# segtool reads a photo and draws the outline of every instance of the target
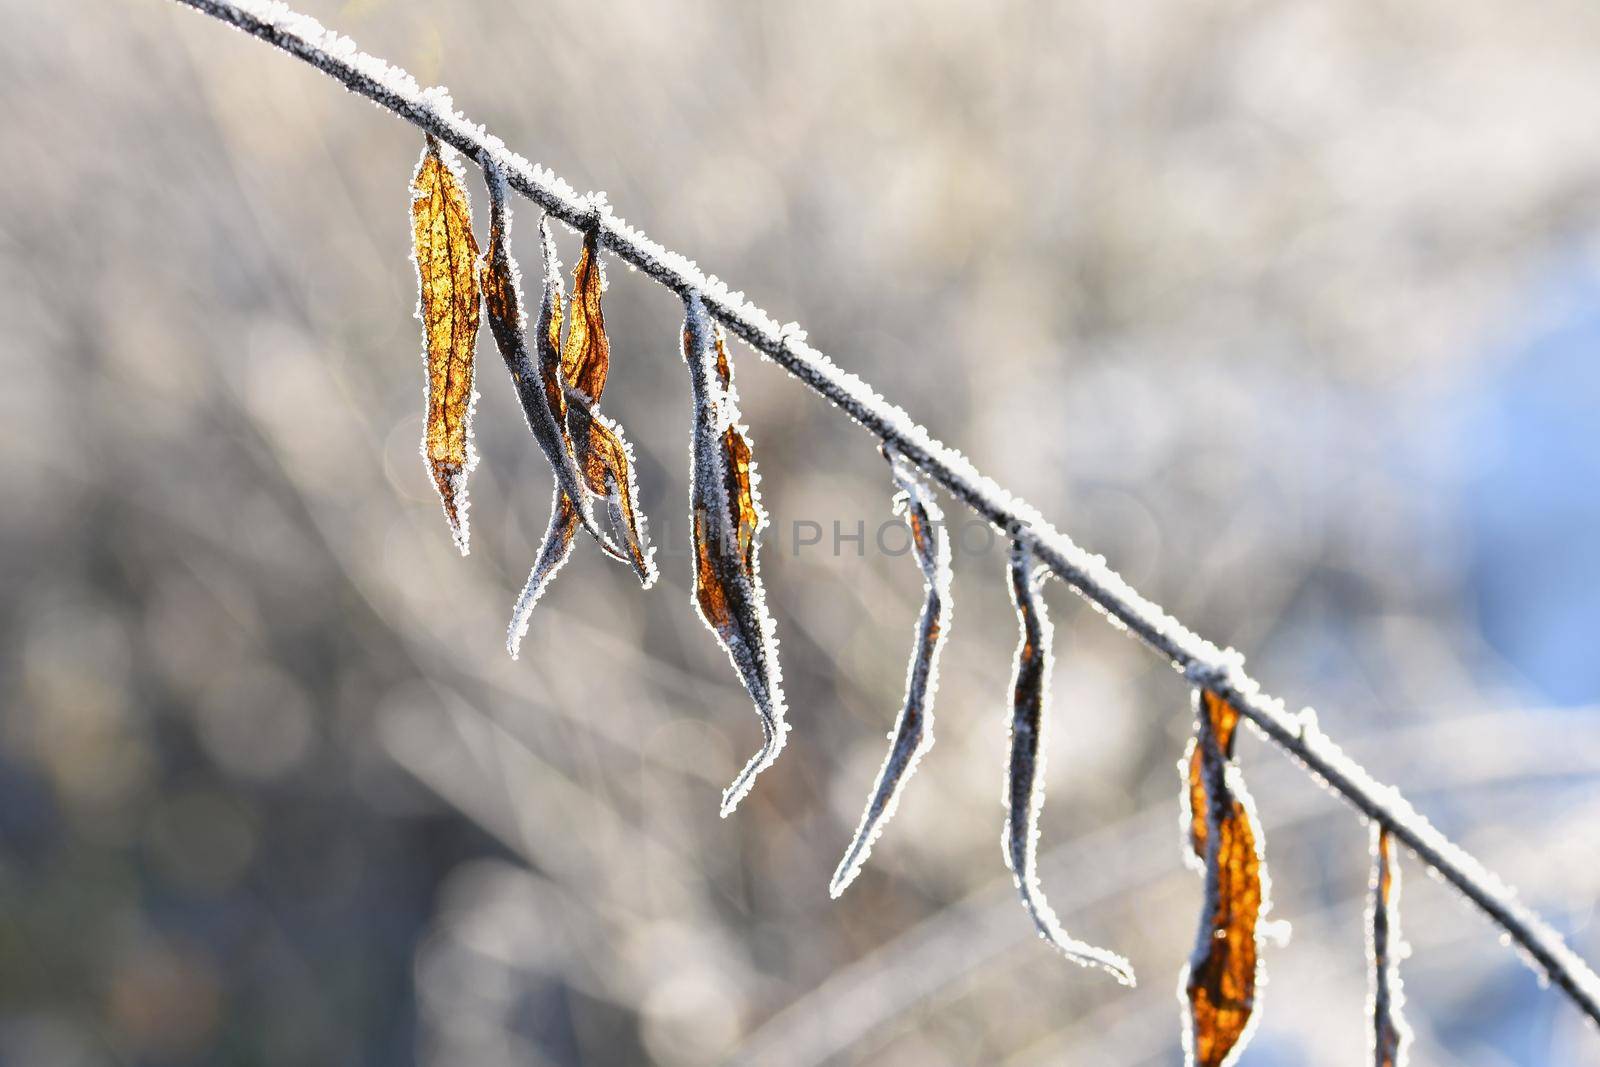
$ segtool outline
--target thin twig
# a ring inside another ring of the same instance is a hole
[[[257,0],[176,0],[295,55],[359,94],[452,146],[482,167],[497,167],[514,189],[572,228],[597,231],[600,244],[682,297],[698,292],[709,312],[729,330],[843,410],[1005,534],[1031,544],[1035,558],[1118,625],[1131,632],[1193,683],[1224,696],[1267,737],[1364,815],[1387,828],[1424,864],[1450,883],[1506,933],[1530,965],[1569,996],[1590,1020],[1600,1025],[1600,976],[1493,874],[1436,829],[1392,787],[1380,783],[1321,732],[1310,709],[1291,714],[1244,671],[1242,656],[1206,641],[1128,585],[1101,557],[1085,551],[1046,521],[1035,509],[977,471],[965,457],[935,439],[898,407],[807,343],[796,324],[783,325],[680,254],[665,249],[612,213],[602,197],[581,195],[560,177],[507,149],[503,142],[456,111],[445,89],[423,89],[409,74],[361,51],[350,41],[280,3]]]

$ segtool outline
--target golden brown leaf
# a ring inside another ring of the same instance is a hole
[[[1198,1067],[1217,1067],[1234,1061],[1245,1046],[1252,1025],[1260,979],[1259,939],[1261,919],[1267,909],[1265,868],[1251,804],[1240,777],[1224,751],[1223,732],[1231,739],[1238,713],[1228,703],[1205,692],[1196,737],[1204,804],[1195,818],[1205,820],[1206,889],[1196,946],[1185,977],[1188,1061]]]
[[[1411,1034],[1402,1014],[1404,998],[1398,967],[1400,938],[1399,921],[1400,878],[1393,836],[1387,828],[1374,824],[1372,846],[1373,861],[1369,915],[1373,1060],[1377,1067],[1401,1067],[1405,1062]]]
[[[588,407],[575,396],[567,408],[567,419],[580,473],[589,492],[607,502],[612,527],[623,534],[628,560],[647,589],[654,581],[657,574],[643,514],[637,504],[638,492],[634,478],[632,449],[621,435],[621,428],[597,410]]]
[[[562,369],[567,385],[595,404],[599,402],[605,386],[609,367],[609,345],[605,332],[601,301],[604,282],[597,252],[597,231],[591,229],[585,236],[582,252],[574,271],[574,289],[567,335],[561,356]]]
[[[427,372],[427,407],[422,448],[455,540],[464,555],[469,549],[466,478],[477,461],[470,428],[475,398],[473,383],[476,336],[479,322],[478,249],[471,227],[470,205],[458,170],[442,158],[440,144],[430,137],[412,179],[413,256],[419,283],[418,316],[424,326],[425,363]]]
[[[1185,821],[1189,830],[1189,842],[1193,858],[1202,866],[1205,859],[1207,834],[1206,805],[1199,738],[1190,739],[1186,757],[1188,791]],[[1240,715],[1230,703],[1210,691],[1201,690],[1201,713],[1208,717],[1225,759],[1232,759],[1234,734]]]
[[[727,420],[729,424],[722,434],[722,446],[726,461],[724,465],[725,490],[731,509],[739,558],[745,571],[754,571],[753,544],[758,529],[764,520],[757,506],[751,480],[752,470],[751,452],[747,438],[737,425],[737,414],[728,414]],[[732,386],[732,375],[723,332],[717,328],[712,331],[716,377],[726,407],[731,412],[736,411],[736,398]]]
[[[541,380],[550,410],[564,421],[566,436],[584,492],[607,503],[610,522],[624,546],[620,548],[596,532],[597,539],[610,556],[630,563],[647,589],[657,576],[633,472],[633,456],[619,425],[599,412],[598,405],[606,383],[609,366],[609,344],[605,334],[601,300],[604,283],[598,257],[596,230],[588,233],[574,274],[575,290],[568,303],[566,338],[561,342],[560,282],[554,267],[553,246],[546,227],[547,284],[544,308],[538,330]]]
[[[697,294],[687,298],[682,350],[690,369],[695,414],[692,439],[691,502],[695,550],[695,602],[702,617],[728,653],[754,703],[763,732],[763,744],[723,795],[722,814],[728,815],[748,791],[756,775],[774,762],[787,733],[774,627],[766,609],[756,555],[759,533],[766,520],[756,496],[750,445],[739,423],[729,364],[720,332],[711,322]]]

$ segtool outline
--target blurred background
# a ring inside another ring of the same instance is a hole
[[[456,555],[418,454],[423,385],[405,188],[421,137],[297,61],[164,0],[0,1],[0,136],[8,162],[0,196],[0,1062],[10,1067],[130,1065],[1177,1064],[1179,972],[1193,941],[1202,885],[1180,860],[1176,764],[1192,721],[1182,680],[1057,584],[1047,593],[1058,633],[1042,879],[1071,931],[1129,955],[1143,980],[1133,992],[1062,961],[1035,939],[998,850],[1013,620],[999,551],[975,532],[961,553],[933,747],[860,880],[836,903],[825,887],[860,813],[900,702],[921,584],[912,560],[877,549],[891,485],[869,437],[740,345],[732,353],[775,533],[762,566],[779,627],[794,734],[735,817],[717,818],[718,793],[756,745],[755,719],[725,657],[689,606],[687,392],[673,297],[614,264],[606,309],[614,356],[606,407],[629,430],[664,577],[651,593],[584,543],[536,613],[519,663],[503,652],[504,623],[547,519],[551,480],[484,337],[470,557]],[[1213,641],[1241,648],[1268,689],[1319,708],[1324,728],[1509,881],[1591,960],[1600,958],[1600,653],[1600,8],[1573,0],[1517,11],[1483,0],[911,4],[303,0],[303,9],[453,96],[470,116],[736,286],[866,378]],[[1251,735],[1239,751],[1265,825],[1275,907],[1293,938],[1272,949],[1250,1064],[1348,1065],[1364,1057],[1366,828],[1278,753]],[[1600,1064],[1600,1038],[1496,941],[1496,931],[1407,859],[1403,911],[1416,1065]],[[523,209],[516,249],[535,268],[535,213]],[[823,544],[794,551],[793,523],[820,523]]]

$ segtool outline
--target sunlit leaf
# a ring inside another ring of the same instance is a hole
[[[565,294],[555,242],[547,218],[541,218],[540,235],[544,261],[544,284],[539,317],[535,327],[535,345],[538,356],[538,370],[546,401],[545,408],[555,422],[563,453],[563,469],[571,473],[577,488],[578,512],[585,526],[606,554],[622,562],[632,562],[629,555],[600,530],[594,521],[591,505],[593,495],[577,464],[576,453],[567,420],[568,402],[561,366],[561,335]],[[571,494],[574,490],[563,477],[562,486]]]
[[[912,547],[924,578],[925,598],[908,671],[906,694],[888,751],[858,828],[830,884],[830,894],[837,898],[858,875],[876,840],[894,814],[902,791],[924,754],[932,747],[933,700],[937,690],[938,662],[948,631],[952,606],[951,593],[950,547],[942,516],[926,478],[897,451],[885,449],[898,490],[894,505],[896,513],[903,516],[910,532]]]
[[[1077,964],[1102,967],[1124,984],[1133,985],[1136,980],[1128,960],[1107,950],[1073,939],[1065,930],[1038,885],[1037,868],[1038,819],[1044,802],[1045,749],[1043,736],[1047,725],[1053,629],[1038,591],[1044,576],[1035,574],[1031,550],[1024,540],[1013,541],[1009,564],[1010,586],[1021,629],[1012,682],[1011,743],[1005,790],[1007,821],[1003,841],[1005,858],[1023,902],[1043,938]]]
[[[784,744],[787,728],[774,626],[765,606],[756,553],[758,536],[765,521],[757,496],[748,440],[739,424],[728,361],[720,330],[711,322],[698,295],[692,293],[687,299],[682,351],[690,369],[694,414],[691,449],[691,507],[695,553],[695,603],[702,617],[727,651],[755,705],[763,733],[763,744],[722,796],[722,815],[730,814],[749,789],[756,775],[772,764]]]
[[[520,272],[510,249],[511,214],[504,176],[491,164],[485,171],[491,211],[488,247],[481,270],[484,301],[491,332],[513,381],[527,423],[555,475],[557,485],[576,504],[575,513],[603,544],[607,540],[594,525],[587,495],[583,491],[565,422],[566,403],[559,374],[559,358],[535,360],[529,350]],[[545,258],[545,285],[537,326],[536,347],[556,349],[562,320],[560,270],[547,222],[541,220],[540,232]]]
[[[1208,828],[1202,762],[1199,739],[1197,735],[1191,738],[1185,756],[1187,790],[1183,798],[1183,818],[1190,850],[1188,856],[1192,866],[1204,870]],[[1200,696],[1203,714],[1207,716],[1217,737],[1224,759],[1232,759],[1234,736],[1239,717],[1238,712],[1231,704],[1209,691],[1202,690]]]
[[[1253,816],[1253,807],[1238,771],[1225,751],[1224,734],[1231,741],[1238,713],[1228,702],[1208,692],[1198,703],[1197,747],[1202,788],[1200,817],[1205,821],[1205,891],[1196,943],[1184,979],[1186,1016],[1185,1041],[1189,1062],[1197,1067],[1218,1067],[1235,1061],[1244,1048],[1255,1020],[1261,969],[1259,954],[1260,922],[1268,908],[1266,875],[1260,838]]]
[[[520,272],[510,248],[511,213],[504,175],[491,163],[484,171],[491,207],[489,246],[481,267],[483,292],[490,328],[513,382],[528,425],[557,479],[551,521],[524,589],[516,602],[507,634],[507,650],[516,659],[533,607],[570,553],[573,531],[581,524],[611,556],[628,559],[595,524],[588,484],[580,474],[566,419],[567,404],[559,356],[563,293],[559,264],[547,220],[541,220],[540,233],[546,275],[533,343],[539,359],[530,354]]]
[[[543,231],[547,260],[545,307],[538,330],[542,381],[552,411],[563,415],[579,479],[590,496],[606,502],[609,521],[623,546],[596,535],[608,553],[632,566],[646,588],[654,583],[657,573],[636,486],[632,451],[619,425],[602,414],[598,407],[608,377],[609,347],[600,303],[604,286],[595,230],[588,231],[574,276],[575,290],[568,304],[566,340],[560,340],[560,284],[547,226]]]
[[[1374,823],[1372,829],[1372,873],[1370,882],[1369,929],[1373,1061],[1377,1067],[1404,1067],[1412,1034],[1403,1017],[1404,994],[1398,970],[1398,960],[1402,953],[1399,923],[1400,877],[1393,834],[1386,828]]]
[[[470,430],[476,396],[473,385],[476,336],[479,322],[478,249],[472,230],[469,201],[457,167],[442,157],[440,144],[430,136],[411,181],[414,258],[419,285],[418,316],[424,326],[424,350],[427,375],[427,406],[422,449],[457,546],[465,555],[469,546],[466,480],[477,460]]]
[[[657,575],[645,520],[638,503],[638,492],[634,474],[632,448],[622,436],[621,427],[598,411],[587,406],[580,397],[573,396],[567,410],[567,423],[572,439],[579,469],[588,490],[607,503],[611,527],[623,535],[627,559],[646,588],[653,584]]]
[[[609,366],[609,345],[604,326],[601,297],[605,285],[597,249],[597,232],[591,229],[586,235],[580,257],[574,271],[574,285],[566,340],[561,352],[562,371],[568,386],[593,403],[599,403],[606,383]]]

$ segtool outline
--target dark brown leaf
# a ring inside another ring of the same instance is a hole
[[[894,508],[907,521],[913,549],[924,578],[925,600],[919,620],[908,674],[906,694],[890,746],[857,831],[830,883],[830,894],[836,899],[859,873],[880,833],[894,815],[902,789],[933,742],[933,701],[937,688],[938,661],[948,630],[952,603],[950,593],[950,548],[941,513],[926,478],[898,452],[885,448],[898,490]]]
[[[1005,791],[1007,822],[1003,840],[1005,858],[1022,899],[1042,937],[1076,963],[1104,968],[1125,985],[1136,984],[1132,968],[1126,959],[1107,950],[1072,938],[1063,928],[1037,881],[1038,818],[1044,802],[1044,732],[1047,725],[1053,627],[1038,592],[1041,577],[1035,574],[1031,550],[1023,539],[1013,541],[1009,567],[1010,586],[1021,629],[1012,683],[1011,744]]]
[[[469,549],[466,480],[477,459],[471,436],[471,421],[475,396],[473,385],[476,336],[479,322],[478,249],[472,230],[469,202],[458,168],[442,159],[440,144],[430,137],[411,181],[414,258],[419,284],[418,316],[424,326],[424,351],[427,374],[427,403],[422,452],[439,495],[455,542],[464,555]]]

